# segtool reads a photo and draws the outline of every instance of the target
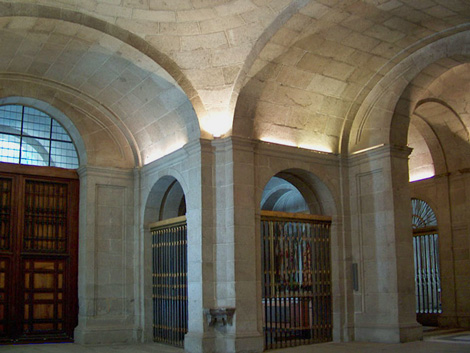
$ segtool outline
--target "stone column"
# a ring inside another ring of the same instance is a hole
[[[78,285],[79,311],[79,323],[75,331],[75,341],[81,343],[122,343],[134,341],[137,334],[135,326],[134,309],[134,207],[133,170],[122,170],[87,166],[79,169],[80,181],[79,252]]]
[[[411,221],[411,206],[408,178],[408,161],[409,149],[383,146],[350,157],[350,165],[352,244],[353,263],[358,263],[359,286],[354,293],[355,307],[355,340],[360,341],[391,342],[404,342],[422,338],[422,327],[416,323],[415,304],[414,271]]]
[[[470,328],[470,237],[469,233],[470,225],[470,210],[469,206],[470,194],[470,175],[468,169],[464,169],[452,173],[449,177],[449,212],[451,216],[451,233],[441,236],[441,227],[438,223],[440,248],[443,250],[440,254],[441,260],[442,297],[443,313],[439,319],[439,323],[449,326],[464,328]]]
[[[214,306],[214,256],[213,252],[214,232],[214,182],[213,178],[214,162],[213,148],[208,140],[199,140],[184,147],[188,155],[187,159],[183,161],[184,165],[182,173],[185,177],[188,185],[186,197],[187,207],[188,245],[188,332],[185,336],[184,345],[185,351],[193,353],[214,352],[215,338],[214,332],[210,328],[205,313],[206,309]]]
[[[261,318],[258,309],[261,295],[258,291],[260,287],[257,278],[258,267],[256,261],[259,248],[259,242],[256,238],[255,201],[254,151],[251,141],[232,137],[214,141],[216,160],[216,238],[214,248],[216,256],[216,308],[235,308],[233,320],[225,325],[216,323],[212,328],[216,337],[216,352],[261,352],[263,348],[263,337],[260,331]]]

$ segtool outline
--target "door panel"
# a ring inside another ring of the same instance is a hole
[[[0,175],[0,341],[6,342],[55,341],[71,341],[73,337],[73,330],[77,323],[77,297],[78,179],[70,179],[70,171],[66,171],[68,178],[56,177],[59,172],[53,167],[54,177],[4,173]]]
[[[67,252],[67,193],[68,185],[55,182],[48,182],[36,180],[25,180],[25,204],[24,213],[23,252],[30,252],[51,253],[58,254]]]
[[[9,272],[9,258],[0,258],[0,341],[4,337],[8,337],[8,310],[7,301],[9,288],[8,284],[10,280],[8,276]]]
[[[44,334],[51,335],[57,334],[61,335],[65,325],[64,305],[66,300],[65,277],[65,271],[66,265],[65,260],[61,259],[55,260],[42,260],[28,259],[23,261],[24,294],[23,311],[23,335],[27,336]]]
[[[11,245],[12,223],[11,221],[13,208],[12,205],[12,188],[13,180],[9,178],[0,177],[0,251],[5,251],[10,250]]]

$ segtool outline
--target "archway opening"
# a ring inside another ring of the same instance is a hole
[[[424,201],[413,197],[412,204],[413,246],[414,250],[415,276],[416,308],[417,320],[420,324],[427,326],[438,326],[438,315],[442,313],[441,290],[439,255],[438,232],[436,215],[430,206]]]
[[[173,177],[164,177],[156,184],[158,199],[156,214],[158,221],[150,224],[150,228],[152,239],[152,295],[153,317],[153,341],[180,347],[184,347],[184,336],[188,329],[188,304],[187,281],[187,238],[186,205],[184,193],[180,183]]]
[[[34,107],[20,104],[6,104],[0,106],[0,327],[0,343],[33,342],[72,342],[78,319],[78,292],[77,288],[78,258],[78,228],[79,182],[75,169],[80,165],[75,146],[69,133],[57,120],[45,112]],[[39,106],[41,102],[31,101]]]
[[[261,238],[262,290],[264,349],[271,349],[330,341],[332,340],[332,292],[331,277],[330,238],[331,217],[313,213],[320,213],[321,206],[313,189],[294,173],[286,172],[275,175],[265,186],[261,203]]]

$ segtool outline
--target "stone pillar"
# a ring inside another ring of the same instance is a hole
[[[259,311],[261,296],[257,279],[258,266],[256,260],[260,242],[256,239],[255,198],[254,151],[251,141],[232,137],[214,141],[216,160],[216,236],[214,250],[216,257],[216,308],[235,308],[233,320],[225,325],[217,323],[211,328],[216,336],[216,352],[263,352],[263,337],[260,332],[262,319]]]
[[[79,323],[75,331],[75,341],[81,343],[122,343],[134,341],[137,335],[134,314],[134,206],[133,170],[122,170],[87,166],[79,169],[80,181],[79,252],[78,285],[79,313]]]
[[[188,186],[186,195],[187,208],[188,244],[188,332],[185,336],[184,345],[185,351],[193,353],[215,352],[215,333],[210,329],[204,309],[214,307],[214,256],[213,252],[214,232],[214,182],[213,178],[214,162],[213,148],[208,140],[200,140],[185,146],[185,150],[188,155],[187,159],[183,161],[183,168],[182,173],[185,177]]]
[[[441,270],[443,306],[443,312],[440,316],[439,323],[443,325],[462,328],[470,328],[470,239],[469,231],[470,227],[470,175],[468,169],[463,169],[453,173],[449,177],[449,212],[451,216],[451,233],[441,236],[440,225],[438,223],[439,231],[439,235],[440,249],[445,246],[444,250],[440,253],[441,261]]]
[[[358,290],[354,292],[355,310],[355,340],[360,341],[391,342],[404,342],[422,338],[422,327],[416,323],[414,276],[410,196],[408,178],[408,161],[409,149],[383,146],[350,157],[350,183],[353,263],[358,264]]]

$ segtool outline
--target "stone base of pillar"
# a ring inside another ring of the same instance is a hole
[[[263,352],[264,348],[264,340],[263,336],[258,333],[253,334],[233,335],[227,335],[223,337],[218,337],[216,343],[217,352],[238,353],[254,353]]]
[[[74,332],[74,342],[82,344],[99,344],[132,343],[140,341],[140,339],[142,332],[130,326],[121,326],[101,324],[97,327],[91,326],[84,327],[84,325],[78,325]]]
[[[263,336],[257,333],[253,334],[238,335],[238,336],[227,334],[220,335],[220,336],[208,334],[189,333],[185,335],[184,346],[185,352],[194,353],[254,353],[263,352],[264,347],[263,344]]]
[[[216,352],[215,343],[215,339],[214,335],[210,335],[206,333],[198,333],[190,332],[185,335],[184,342],[184,348],[185,352],[194,353],[212,353]]]
[[[422,340],[423,334],[422,326],[416,323],[413,323],[408,325],[394,326],[379,326],[379,325],[371,327],[359,326],[355,326],[355,341],[377,342],[386,343],[401,343]]]

